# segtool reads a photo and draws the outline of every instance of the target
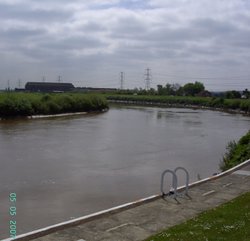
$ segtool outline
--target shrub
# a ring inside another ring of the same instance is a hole
[[[7,117],[24,116],[44,114],[52,114],[72,112],[81,111],[99,111],[109,107],[106,101],[103,97],[99,96],[92,95],[86,94],[67,94],[63,93],[53,94],[26,93],[10,93],[6,94],[0,94],[0,117]]]
[[[21,99],[6,97],[0,104],[0,116],[17,116],[30,115],[33,113],[33,109],[31,104],[29,100],[25,99]]]
[[[237,165],[249,159],[250,159],[250,131],[248,131],[248,133],[242,137],[241,138],[237,143],[234,141],[230,141],[227,146],[227,150],[223,157],[223,159],[220,166],[220,169],[224,171]]]

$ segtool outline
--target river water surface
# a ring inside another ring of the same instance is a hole
[[[17,230],[19,234],[108,208],[154,194],[159,193],[161,172],[165,169],[173,169],[178,166],[182,166],[188,169],[192,181],[196,181],[198,176],[202,178],[209,176],[218,171],[221,158],[225,151],[226,144],[231,140],[237,140],[248,131],[250,124],[250,118],[239,115],[203,110],[156,108],[146,107],[112,107],[108,112],[100,114],[31,120],[16,120],[0,121],[0,215],[0,238],[9,237],[9,219],[14,219],[17,223]],[[9,194],[13,192],[17,193],[16,210],[16,216],[11,217],[9,213],[10,202]]]

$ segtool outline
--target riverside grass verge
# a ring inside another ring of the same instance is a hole
[[[220,169],[223,171],[225,171],[245,161],[246,160],[250,159],[250,130],[243,136],[242,136],[238,142],[232,141],[229,142],[226,149],[226,153],[224,154],[223,159],[220,165]]]
[[[158,234],[147,239],[146,241],[195,241],[193,240],[202,241],[214,240],[221,241],[250,241],[250,192],[242,195],[233,200],[214,209],[205,212],[192,219],[168,229]]]
[[[107,94],[105,95],[108,100],[127,103],[144,104],[157,105],[161,105],[173,107],[193,107],[204,108],[219,109],[221,110],[241,112],[250,115],[250,99],[228,99],[213,97],[202,97],[180,96],[170,96],[148,95],[125,95]]]
[[[25,117],[36,115],[49,115],[67,113],[82,112],[86,112],[101,111],[108,108],[108,104],[105,98],[99,95],[90,94],[68,93],[53,93],[49,94],[35,93],[20,93],[11,92],[7,93],[0,93],[0,118]]]

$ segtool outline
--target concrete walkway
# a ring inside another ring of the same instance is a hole
[[[226,174],[215,176],[199,182],[192,184],[189,190],[189,197],[184,195],[177,198],[177,201],[170,197],[162,198],[158,196],[153,196],[146,200],[140,201],[91,216],[76,220],[72,223],[66,223],[21,236],[17,240],[55,241],[138,241],[143,240],[156,233],[167,228],[183,222],[206,210],[211,209],[219,205],[229,201],[242,194],[250,191],[250,160],[240,167],[232,170]]]

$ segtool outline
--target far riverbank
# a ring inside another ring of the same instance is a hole
[[[48,116],[62,114],[67,114],[87,112],[99,112],[108,109],[108,104],[105,98],[99,95],[88,94],[68,93],[52,93],[48,94],[44,93],[22,93],[8,92],[0,94],[0,118],[26,117],[37,116]]]
[[[129,104],[135,105],[156,106],[164,107],[185,108],[193,108],[206,109],[220,111],[224,111],[232,113],[238,113],[246,115],[250,115],[250,99],[227,99],[211,97],[194,97],[172,96],[161,96],[139,95],[106,95],[107,100],[112,103]]]

